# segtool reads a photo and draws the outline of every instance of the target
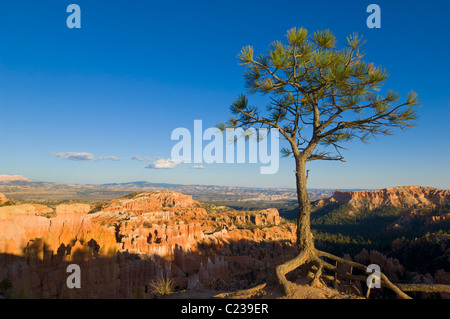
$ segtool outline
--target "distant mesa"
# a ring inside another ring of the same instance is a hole
[[[324,204],[327,202],[341,204],[348,203],[357,208],[368,207],[366,208],[372,209],[384,206],[412,208],[427,207],[434,207],[450,201],[450,190],[441,190],[433,187],[413,186],[399,186],[397,187],[389,188],[373,191],[334,191],[332,197],[326,200],[319,201],[319,205]]]
[[[31,182],[31,180],[21,175],[0,175],[0,182],[2,183],[6,183],[16,181],[20,181]]]

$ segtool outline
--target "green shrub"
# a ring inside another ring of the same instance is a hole
[[[0,283],[0,293],[4,293],[8,291],[8,290],[12,288],[12,284],[10,280],[8,279],[10,278],[7,278],[3,280]]]

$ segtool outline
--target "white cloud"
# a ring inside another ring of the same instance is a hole
[[[101,156],[97,158],[95,158],[94,154],[85,152],[61,152],[54,155],[53,156],[54,158],[58,158],[75,161],[86,161],[97,160],[95,161],[108,160],[118,161],[122,160],[121,158],[114,156]]]
[[[179,162],[174,161],[171,159],[166,159],[160,158],[146,167],[146,168],[155,169],[171,169],[179,165],[181,163]]]
[[[97,160],[109,160],[118,161],[122,160],[121,158],[114,156],[101,156],[96,159]]]
[[[133,160],[142,161],[146,162],[144,161],[151,161],[154,159],[151,157],[142,157],[138,155],[134,156],[131,159]]]
[[[193,169],[204,169],[206,168],[202,165],[194,165],[190,167]]]
[[[52,157],[60,158],[68,160],[79,161],[85,161],[92,160],[94,159],[94,155],[90,153],[82,152],[61,152],[56,154]]]

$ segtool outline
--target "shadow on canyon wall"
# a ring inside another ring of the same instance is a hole
[[[100,247],[94,239],[84,242],[75,241],[69,245],[61,244],[55,254],[42,239],[37,238],[25,247],[22,255],[0,253],[0,284],[0,293],[6,298],[101,298],[141,298],[148,299],[155,298],[150,285],[159,278],[167,277],[172,279],[175,291],[193,291],[201,289],[208,289],[220,291],[228,291],[244,289],[263,282],[273,282],[275,278],[275,266],[295,255],[296,250],[290,241],[283,240],[268,242],[260,242],[245,240],[230,241],[226,243],[200,243],[195,251],[186,251],[180,246],[176,246],[170,256],[147,255],[124,252],[109,252],[108,256],[99,255]],[[71,263],[80,266],[80,278],[81,288],[68,288],[67,281],[72,272],[67,272],[67,268]],[[296,276],[294,271],[291,276]]]

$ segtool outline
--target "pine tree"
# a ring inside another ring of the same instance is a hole
[[[255,56],[253,46],[244,47],[238,56],[239,63],[246,66],[244,77],[246,87],[250,95],[260,93],[268,98],[268,107],[260,108],[249,104],[248,97],[244,94],[239,95],[231,105],[232,116],[228,122],[218,124],[218,129],[237,128],[247,129],[252,128],[277,129],[289,146],[281,150],[283,156],[292,156],[295,160],[295,172],[299,209],[297,217],[297,244],[300,254],[295,258],[277,267],[277,278],[287,294],[291,292],[292,285],[284,275],[305,263],[315,263],[318,270],[312,284],[316,284],[322,272],[323,267],[333,271],[339,270],[319,257],[325,257],[337,260],[341,258],[315,249],[310,226],[310,218],[311,206],[307,191],[308,171],[305,164],[314,160],[345,161],[340,151],[344,149],[343,144],[357,139],[365,143],[373,136],[393,134],[393,128],[406,128],[414,126],[417,117],[416,108],[419,104],[418,95],[411,91],[404,102],[400,103],[400,95],[392,90],[386,90],[384,94],[380,93],[383,85],[389,75],[387,71],[376,65],[363,60],[364,53],[360,50],[365,41],[356,33],[347,37],[344,48],[338,49],[335,36],[328,30],[316,32],[310,36],[304,28],[293,28],[287,32],[285,44],[280,41],[273,42],[266,53]],[[402,297],[408,297],[395,287],[390,287]],[[365,270],[363,265],[355,266]],[[393,285],[387,280],[386,285]]]

